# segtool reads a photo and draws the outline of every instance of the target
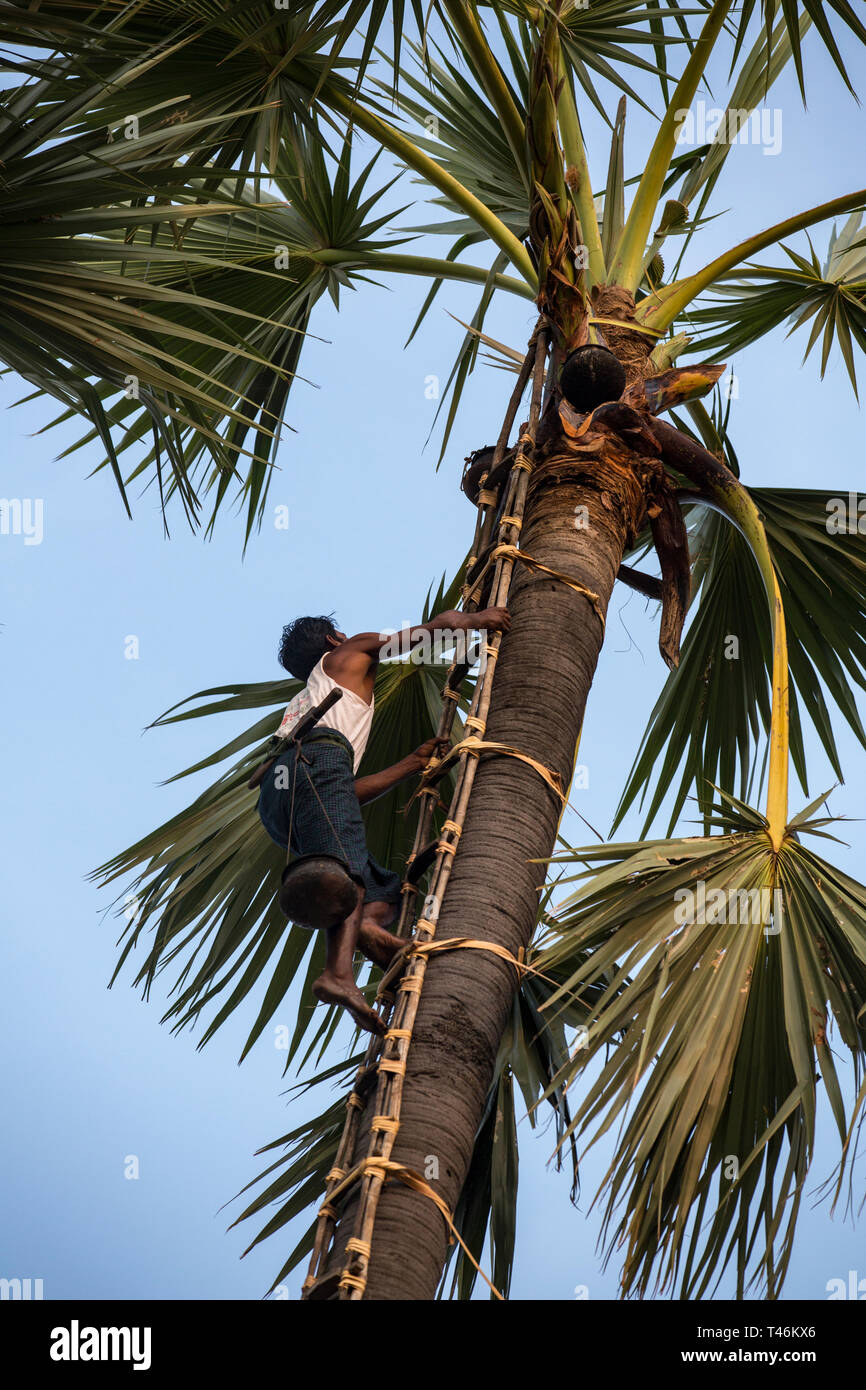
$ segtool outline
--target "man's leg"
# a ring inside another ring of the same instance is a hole
[[[363,888],[358,885],[355,909],[342,923],[326,930],[327,944],[326,964],[323,973],[312,985],[312,992],[320,1002],[337,1004],[347,1009],[360,1028],[370,1032],[384,1034],[385,1023],[369,1006],[354,980],[353,967],[354,952],[358,943],[365,909]]]
[[[396,954],[407,943],[386,929],[396,920],[399,913],[399,904],[386,901],[364,903],[357,944],[359,948],[367,958],[383,969],[387,969]]]

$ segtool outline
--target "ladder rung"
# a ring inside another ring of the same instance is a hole
[[[337,1300],[339,1285],[342,1274],[340,1269],[320,1276],[308,1288],[304,1295],[306,1301],[322,1300]]]
[[[439,841],[438,837],[417,853],[407,868],[406,875],[406,881],[413,884],[417,883],[433,862]]]
[[[378,1077],[378,1068],[379,1054],[365,1067],[364,1073],[356,1077],[353,1088],[354,1093],[358,1095],[361,1100],[366,1101]]]

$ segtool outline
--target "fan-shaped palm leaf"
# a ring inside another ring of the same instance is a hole
[[[781,9],[781,16],[788,28],[800,90],[805,100],[806,93],[801,43],[800,9],[813,23],[835,66],[852,92],[851,82],[833,30],[831,19],[836,19],[849,28],[861,43],[866,42],[866,28],[849,0],[802,0],[802,6],[775,0],[747,0],[737,8],[734,18],[736,41],[732,63],[736,61],[753,17],[758,13],[762,16],[766,32],[770,34],[775,16]]]
[[[616,814],[615,827],[636,799],[648,800],[645,828],[655,817],[672,787],[669,826],[674,824],[692,787],[705,809],[711,800],[711,785],[740,786],[742,796],[750,795],[756,773],[754,752],[770,722],[771,635],[761,583],[742,535],[717,515],[702,510],[692,516],[690,539],[695,578],[691,618],[678,669],[671,673],[653,711]],[[811,720],[837,776],[844,780],[825,691],[865,747],[866,735],[857,710],[854,687],[866,688],[866,646],[861,635],[866,611],[866,541],[855,515],[853,529],[840,537],[827,527],[841,506],[848,512],[848,497],[814,490],[748,489],[762,515],[787,614],[791,689],[791,752],[802,786],[808,791],[800,705]]]
[[[233,196],[227,191],[216,203],[200,195],[195,200],[165,160],[160,135],[132,141],[107,139],[105,131],[62,139],[68,107],[56,106],[41,116],[38,84],[7,92],[0,116],[7,138],[0,188],[0,246],[3,260],[0,317],[0,358],[27,380],[93,420],[128,508],[105,398],[119,393],[140,437],[152,432],[156,441],[150,460],[161,488],[160,455],[168,456],[174,482],[191,516],[199,501],[183,467],[183,437],[196,429],[199,449],[209,451],[218,469],[230,471],[237,456],[218,431],[229,423],[242,421],[250,404],[224,364],[232,361],[238,374],[255,374],[268,364],[249,340],[259,320],[247,306],[239,305],[227,324],[217,285],[197,293],[194,275],[230,265],[231,249],[211,243],[210,254],[184,247],[184,228],[233,210]],[[170,290],[142,270],[156,266],[174,284]],[[191,152],[203,135],[203,122],[187,134]],[[269,272],[241,268],[247,284]],[[164,229],[161,244],[151,244],[158,228]],[[154,199],[141,205],[142,188]],[[190,177],[201,170],[190,163]]]
[[[224,434],[225,453],[242,461],[236,469],[214,466],[206,440],[199,432],[184,439],[182,477],[211,500],[211,524],[233,484],[246,502],[246,539],[263,516],[280,428],[314,307],[326,292],[337,303],[341,287],[351,287],[380,250],[401,244],[400,239],[380,240],[376,234],[387,219],[377,207],[390,185],[368,192],[369,165],[351,179],[348,146],[337,165],[329,169],[321,149],[301,135],[297,149],[282,148],[274,180],[285,201],[265,193],[257,205],[242,204],[210,217],[194,218],[184,236],[181,253],[172,249],[171,229],[163,224],[149,236],[147,223],[135,230],[122,250],[139,258],[127,278],[136,285],[140,280],[163,296],[162,314],[168,329],[184,341],[184,368],[216,380],[239,400],[239,407]],[[249,355],[228,352],[216,337],[194,339],[191,315],[200,301],[208,313],[212,304],[220,305],[219,324],[224,332],[237,333],[248,322]],[[132,401],[121,398],[106,411],[109,422],[120,430],[119,450],[138,444],[145,429]],[[138,478],[155,460],[151,452],[131,472],[130,479]],[[91,432],[66,450],[68,454],[93,438]],[[106,400],[112,388],[107,383],[98,390]],[[191,282],[196,297],[184,292]],[[244,450],[253,457],[244,466]],[[256,430],[251,447],[247,435]]]
[[[786,246],[782,247],[794,267],[749,265],[742,271],[723,276],[713,287],[713,299],[691,311],[690,318],[695,325],[710,331],[700,339],[700,352],[728,356],[752,343],[784,323],[790,323],[790,333],[812,323],[803,361],[821,338],[821,375],[823,379],[832,345],[837,339],[851,384],[857,390],[853,343],[866,352],[866,251],[861,212],[853,212],[837,235],[834,227],[823,267],[811,246],[808,260]]]
[[[575,850],[554,861],[586,865],[575,877],[589,879],[556,912],[557,939],[539,957],[540,969],[555,968],[563,953],[586,950],[589,960],[563,984],[563,995],[598,981],[602,970],[613,976],[570,1063],[554,1079],[561,1086],[585,1077],[570,1129],[595,1141],[620,1124],[603,1185],[608,1251],[625,1244],[624,1292],[641,1295],[679,1283],[680,1298],[701,1297],[735,1258],[738,1298],[757,1282],[770,1298],[777,1296],[790,1257],[794,1225],[814,1147],[818,1066],[843,1144],[849,1128],[829,1035],[834,1022],[853,1057],[855,1086],[866,1048],[866,890],[801,844],[802,834],[826,835],[827,816],[816,815],[823,797],[791,822],[780,850],[775,853],[762,815],[728,797],[713,815],[721,835]]]

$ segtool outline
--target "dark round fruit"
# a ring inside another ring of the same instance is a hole
[[[624,366],[609,349],[593,344],[586,344],[571,352],[563,365],[560,377],[560,388],[563,396],[574,409],[583,415],[590,412],[603,403],[619,400],[625,388],[626,376]]]
[[[292,922],[313,930],[325,929],[337,925],[350,915],[357,903],[356,886],[342,860],[330,855],[308,855],[295,858],[283,871],[279,902],[282,911]]]

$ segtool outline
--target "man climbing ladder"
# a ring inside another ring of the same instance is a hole
[[[290,702],[275,737],[289,739],[306,715],[334,692],[341,694],[322,721],[306,732],[265,768],[257,807],[268,835],[290,854],[283,886],[299,856],[322,856],[340,860],[356,888],[354,905],[349,894],[346,916],[326,928],[327,952],[324,971],[311,987],[318,1001],[344,1006],[361,1029],[382,1034],[384,1026],[355,983],[353,961],[356,948],[384,970],[404,943],[387,929],[396,917],[401,884],[398,875],[379,866],[368,852],[360,807],[422,770],[437,751],[436,739],[430,740],[393,766],[360,779],[355,777],[368,741],[373,716],[375,675],[386,642],[388,655],[408,655],[427,633],[507,632],[511,621],[505,608],[492,608],[469,615],[450,609],[386,639],[381,632],[364,632],[348,638],[327,617],[303,617],[284,627],[279,654],[280,664],[292,675],[307,682],[304,689]]]

